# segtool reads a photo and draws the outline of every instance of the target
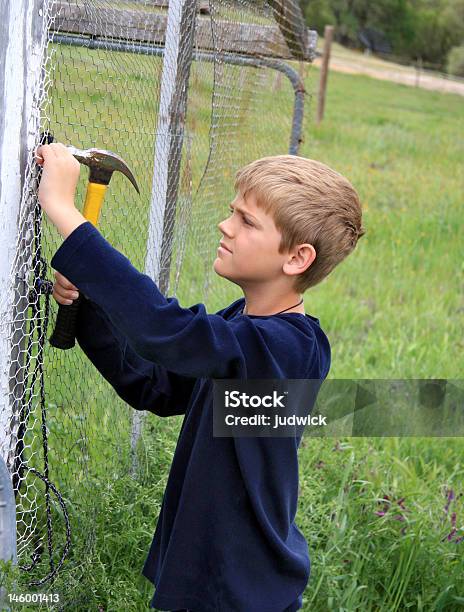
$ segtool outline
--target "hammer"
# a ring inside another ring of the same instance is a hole
[[[137,183],[131,171],[125,161],[116,153],[106,150],[94,148],[82,150],[69,145],[67,148],[80,163],[88,166],[90,170],[83,212],[84,217],[97,227],[100,212],[108,185],[114,171],[120,171],[128,178],[136,190],[140,194]],[[55,327],[49,341],[54,348],[67,349],[72,348],[75,344],[76,327],[77,317],[81,295],[70,305],[59,304]],[[37,159],[42,156],[36,155]]]

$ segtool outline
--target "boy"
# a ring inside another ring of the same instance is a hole
[[[306,541],[294,522],[298,497],[298,437],[213,437],[212,379],[325,379],[330,367],[330,344],[317,319],[305,313],[301,293],[321,280],[354,249],[361,234],[361,208],[356,191],[344,177],[319,162],[289,155],[264,158],[253,162],[236,174],[237,196],[231,204],[231,215],[218,226],[223,238],[213,266],[216,273],[241,286],[245,296],[215,314],[207,314],[202,303],[183,309],[175,298],[165,298],[148,275],[140,274],[73,205],[80,166],[63,145],[56,143],[39,147],[44,166],[39,192],[41,206],[65,240],[53,257],[51,265],[58,273],[53,295],[58,302],[68,304],[82,291],[84,298],[79,314],[77,339],[82,349],[116,391],[132,408],[151,411],[161,417],[184,414],[155,535],[142,573],[157,587],[150,606],[163,610],[189,610],[195,612],[294,612],[302,607],[302,594],[309,579],[310,563]]]

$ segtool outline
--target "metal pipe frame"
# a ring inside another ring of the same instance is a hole
[[[289,154],[298,155],[299,148],[302,141],[302,129],[303,123],[305,90],[303,81],[297,71],[283,61],[258,57],[243,56],[229,53],[222,53],[218,54],[206,52],[193,52],[193,60],[213,62],[217,60],[236,65],[249,66],[258,68],[267,67],[282,72],[290,81],[293,88],[295,97],[293,111],[292,126],[289,149]],[[136,44],[120,41],[108,40],[83,36],[49,33],[49,41],[55,43],[86,47],[90,49],[100,49],[144,54],[163,57],[164,53],[164,46],[159,46],[144,44]]]

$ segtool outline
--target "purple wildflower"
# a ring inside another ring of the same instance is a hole
[[[385,516],[392,505],[392,502],[389,495],[385,494],[382,499],[377,501],[378,504],[382,504],[383,501],[383,506],[382,510],[378,510],[374,512],[375,515],[380,516]],[[404,504],[405,498],[403,497],[396,501],[398,505],[403,512],[407,512],[409,511]],[[402,521],[402,522],[406,520],[406,517],[402,513],[398,513],[391,517],[395,520]]]
[[[446,540],[450,542],[458,543],[464,540],[464,536],[455,537],[458,530],[456,526],[457,518],[456,512],[452,512],[450,519],[452,529],[451,530],[448,535],[443,537],[441,541],[445,541]],[[455,497],[454,491],[451,489],[446,492],[447,502],[444,509],[447,514],[451,503]],[[461,497],[462,493],[457,496]]]
[[[450,541],[454,538],[453,537],[457,531],[454,527],[451,532],[448,534],[447,539],[449,541]]]
[[[447,501],[446,506],[445,504],[444,509],[445,513],[447,513],[449,509],[451,503],[455,497],[455,495],[453,489],[449,489],[446,493]]]
[[[395,520],[404,521],[405,519],[404,515],[398,514],[393,517]]]

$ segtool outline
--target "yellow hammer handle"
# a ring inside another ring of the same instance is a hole
[[[87,188],[86,197],[83,212],[84,217],[95,226],[97,226],[100,212],[106,192],[107,185],[89,182]]]

